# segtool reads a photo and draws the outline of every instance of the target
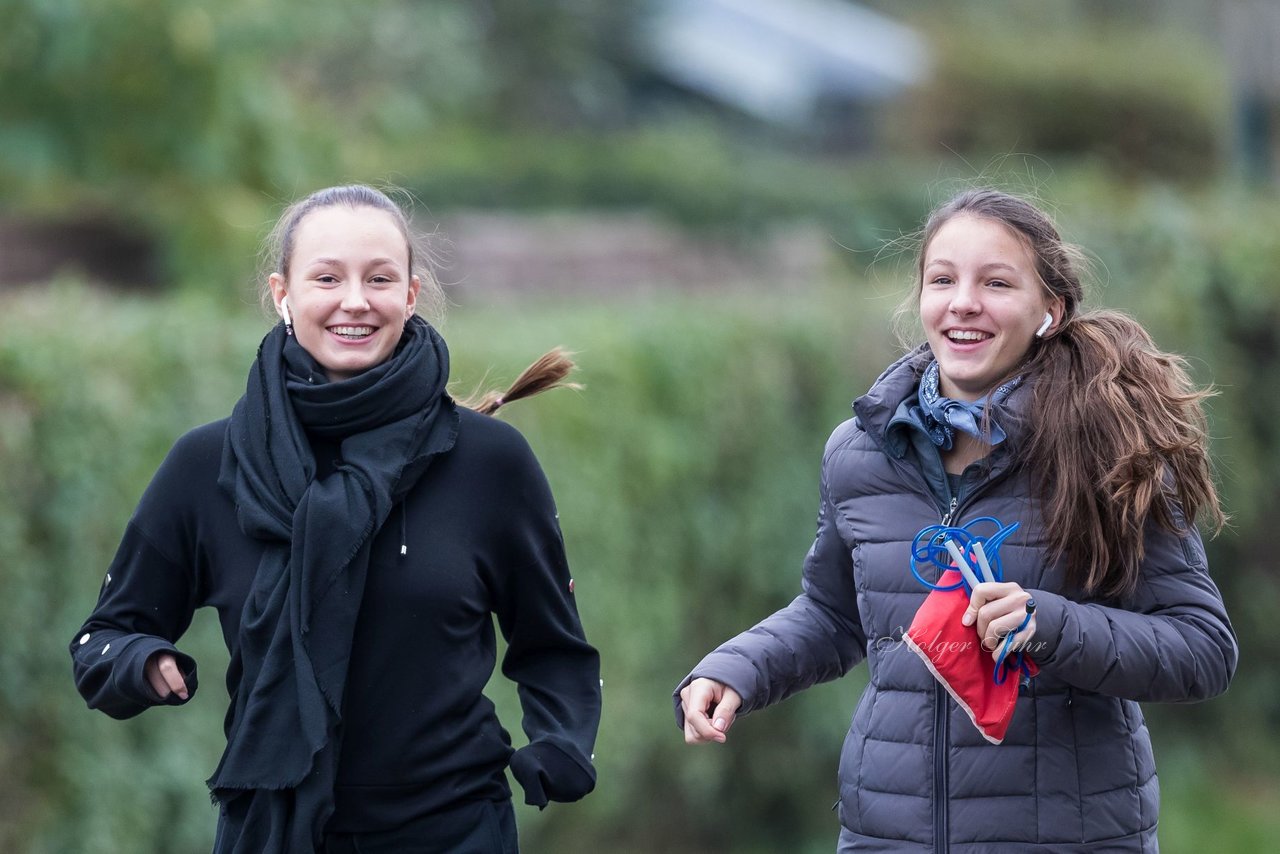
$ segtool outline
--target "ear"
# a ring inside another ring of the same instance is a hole
[[[1054,317],[1045,333],[1045,337],[1051,336],[1057,333],[1061,326],[1065,317],[1065,301],[1060,297],[1055,297],[1048,302],[1047,311]]]
[[[277,312],[283,319],[283,313],[280,307],[281,300],[287,293],[285,278],[280,273],[272,273],[269,277],[268,282],[272,294],[273,302]]]
[[[416,303],[421,287],[421,282],[419,276],[415,275],[411,277],[408,290],[406,306],[406,319],[413,314],[416,308]]]

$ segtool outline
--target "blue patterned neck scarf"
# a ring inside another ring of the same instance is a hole
[[[1006,439],[1006,434],[993,418],[988,418],[989,435],[984,434],[983,427],[984,411],[989,402],[995,404],[1002,403],[1021,382],[1021,377],[1016,377],[998,387],[989,395],[972,402],[955,400],[940,395],[939,387],[940,373],[936,360],[929,364],[921,378],[918,395],[921,412],[921,421],[933,442],[945,451],[953,446],[956,429],[996,446]]]

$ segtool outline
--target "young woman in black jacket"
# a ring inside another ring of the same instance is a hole
[[[70,644],[77,686],[90,706],[124,719],[155,705],[185,704],[197,688],[196,662],[175,647],[198,607],[216,607],[229,653],[227,747],[208,784],[220,810],[214,852],[516,852],[516,829],[505,770],[509,765],[531,804],[575,800],[593,789],[592,749],[600,715],[599,656],[583,637],[553,500],[534,454],[514,428],[455,402],[446,390],[450,362],[445,342],[414,310],[438,293],[400,207],[379,190],[357,185],[320,190],[287,209],[273,233],[266,283],[281,320],[262,341],[243,396],[227,419],[196,428],[178,440],[140,501],[103,583],[98,605]],[[515,752],[483,690],[496,662],[494,615],[508,644],[501,669],[518,687],[529,744]],[[507,398],[549,387],[562,375],[541,363]]]

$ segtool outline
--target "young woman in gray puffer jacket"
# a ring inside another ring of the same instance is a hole
[[[1159,351],[1138,323],[1118,312],[1082,311],[1078,253],[1063,242],[1047,215],[1025,200],[992,190],[972,190],[934,211],[922,232],[916,304],[927,342],[888,367],[826,444],[816,538],[803,566],[803,592],[790,604],[704,658],[676,690],[676,714],[688,743],[723,742],[735,719],[869,660],[869,683],[857,707],[839,762],[839,851],[947,852],[1156,851],[1159,793],[1150,740],[1138,702],[1193,702],[1223,693],[1234,673],[1239,650],[1219,592],[1208,573],[1197,519],[1218,530],[1224,521],[1209,469],[1202,398],[1177,357]],[[977,583],[960,621],[986,649],[1021,648],[1040,672],[1022,691],[1001,744],[986,740],[921,658],[900,641],[928,592],[908,571],[912,540],[921,529],[943,521],[957,527],[984,515],[1020,525],[1000,548],[1004,580]]]

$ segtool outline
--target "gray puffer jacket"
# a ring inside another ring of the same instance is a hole
[[[837,427],[827,445],[823,462],[817,536],[804,564],[803,591],[791,604],[709,654],[680,686],[699,676],[722,681],[743,696],[742,714],[776,703],[812,684],[836,678],[867,657],[870,681],[855,711],[839,763],[839,808],[843,846],[867,851],[1020,852],[1038,847],[1055,851],[1155,851],[1159,796],[1151,744],[1138,701],[1193,702],[1223,693],[1234,672],[1239,651],[1219,593],[1208,573],[1201,539],[1194,531],[1182,537],[1149,526],[1141,584],[1125,601],[1089,599],[1066,587],[1062,567],[1049,564],[1033,476],[1014,464],[1024,431],[1015,414],[1030,400],[1026,383],[994,415],[1009,436],[988,459],[965,472],[958,501],[951,498],[938,453],[906,411],[929,353],[921,350],[894,363],[853,406],[857,417]],[[1020,699],[1003,744],[989,744],[901,638],[927,593],[908,571],[909,544],[918,531],[947,517],[957,526],[982,515],[1022,524],[1001,549],[1004,577],[1030,590],[1037,604],[1038,677]]]

